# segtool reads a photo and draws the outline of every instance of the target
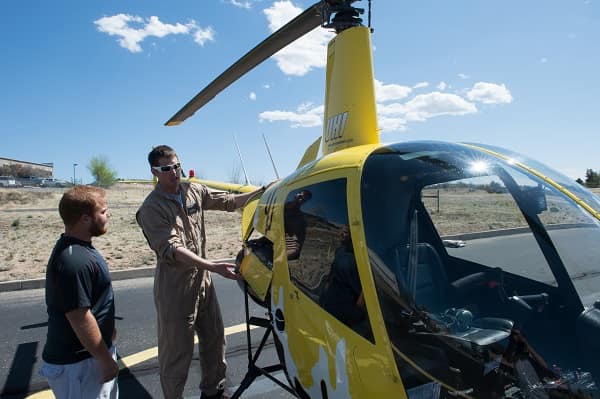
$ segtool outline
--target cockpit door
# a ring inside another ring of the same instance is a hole
[[[392,367],[387,368],[384,358],[377,346],[369,310],[373,305],[372,283],[368,282],[369,294],[365,296],[363,274],[370,278],[370,274],[359,270],[366,257],[362,253],[357,258],[356,250],[363,251],[362,236],[360,219],[350,210],[359,205],[348,199],[349,187],[353,185],[352,176],[341,170],[295,185],[287,194],[283,214],[285,237],[279,244],[286,249],[275,252],[286,254],[288,273],[286,281],[280,280],[278,298],[274,302],[276,315],[285,320],[279,327],[285,326],[277,333],[283,337],[287,346],[286,365],[291,381],[312,397],[363,397],[380,393],[388,398],[391,391],[398,393],[398,378],[394,381]]]

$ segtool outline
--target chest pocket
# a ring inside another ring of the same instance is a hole
[[[198,254],[200,254],[202,245],[201,244],[202,239],[201,234],[201,214],[202,216],[200,201],[193,201],[187,206],[185,210],[187,214],[187,219],[189,224],[190,230],[186,236],[187,246],[191,249]]]
[[[187,214],[191,222],[197,226],[193,227],[198,227],[201,221],[201,207],[200,202],[196,201],[190,205],[186,208]]]
[[[196,250],[199,251],[202,246],[203,237],[202,228],[202,206],[201,202],[197,198],[193,201],[188,202],[188,206],[186,206],[186,210],[191,230],[188,238],[192,239],[195,242],[194,247],[199,246]]]

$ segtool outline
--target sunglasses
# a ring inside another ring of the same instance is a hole
[[[181,167],[180,163],[175,163],[175,164],[160,166],[152,166],[152,169],[158,172],[168,172],[172,170],[179,170]]]

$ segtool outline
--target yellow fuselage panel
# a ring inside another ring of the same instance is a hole
[[[331,171],[339,169],[345,169],[354,167],[361,169],[364,162],[368,155],[381,146],[380,144],[372,144],[370,145],[363,145],[349,148],[329,154],[321,158],[314,163],[310,170],[311,174],[320,173],[326,171]]]
[[[261,300],[265,300],[271,282],[272,274],[271,270],[264,264],[261,261],[256,255],[250,252],[243,259],[240,266],[240,272],[244,279],[247,283]]]
[[[379,142],[376,114],[376,109],[374,87],[374,78],[371,51],[370,30],[366,27],[361,26],[347,29],[339,34],[329,43],[326,77],[325,113],[323,129],[323,141],[322,146],[324,155],[346,148],[366,144],[374,144]]]
[[[319,159],[304,166],[282,181],[283,185],[290,186],[322,173],[351,168],[361,168],[364,161],[369,154],[382,145],[380,144],[372,144],[348,148],[326,155]]]
[[[283,205],[287,192],[289,192],[291,187],[300,184],[308,184],[314,177],[323,173],[338,170],[352,168],[360,169],[366,157],[381,145],[364,145],[357,147],[349,148],[342,151],[335,152],[310,163],[299,169],[289,176],[279,182],[276,186],[271,188],[264,194],[260,198],[254,218],[253,225],[254,229],[267,237],[274,242],[284,235],[282,224],[277,223],[273,223],[273,220],[283,220]]]
[[[306,391],[319,390],[320,379],[324,379],[329,391],[350,398],[372,397],[405,398],[403,386],[398,373],[378,302],[367,253],[360,203],[360,182],[364,160],[380,145],[365,145],[333,153],[307,165],[293,175],[283,180],[273,192],[268,191],[261,199],[255,219],[260,225],[255,228],[268,236],[274,243],[273,273],[271,294],[274,309],[279,306],[285,316],[285,350],[287,354],[286,365],[297,377]],[[355,253],[365,301],[368,311],[374,338],[373,343],[360,336],[327,312],[291,283],[286,253],[283,205],[289,192],[303,187],[340,178],[347,179],[347,197],[349,220]]]

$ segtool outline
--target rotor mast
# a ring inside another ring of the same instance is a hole
[[[350,6],[352,1],[340,3],[339,8],[330,23],[324,26],[334,28],[338,34],[328,45],[325,97],[325,112],[324,116],[322,150],[323,155],[344,149],[361,145],[379,143],[379,137],[377,124],[373,68],[370,37],[371,29],[362,25],[362,19],[358,17],[364,10]]]

